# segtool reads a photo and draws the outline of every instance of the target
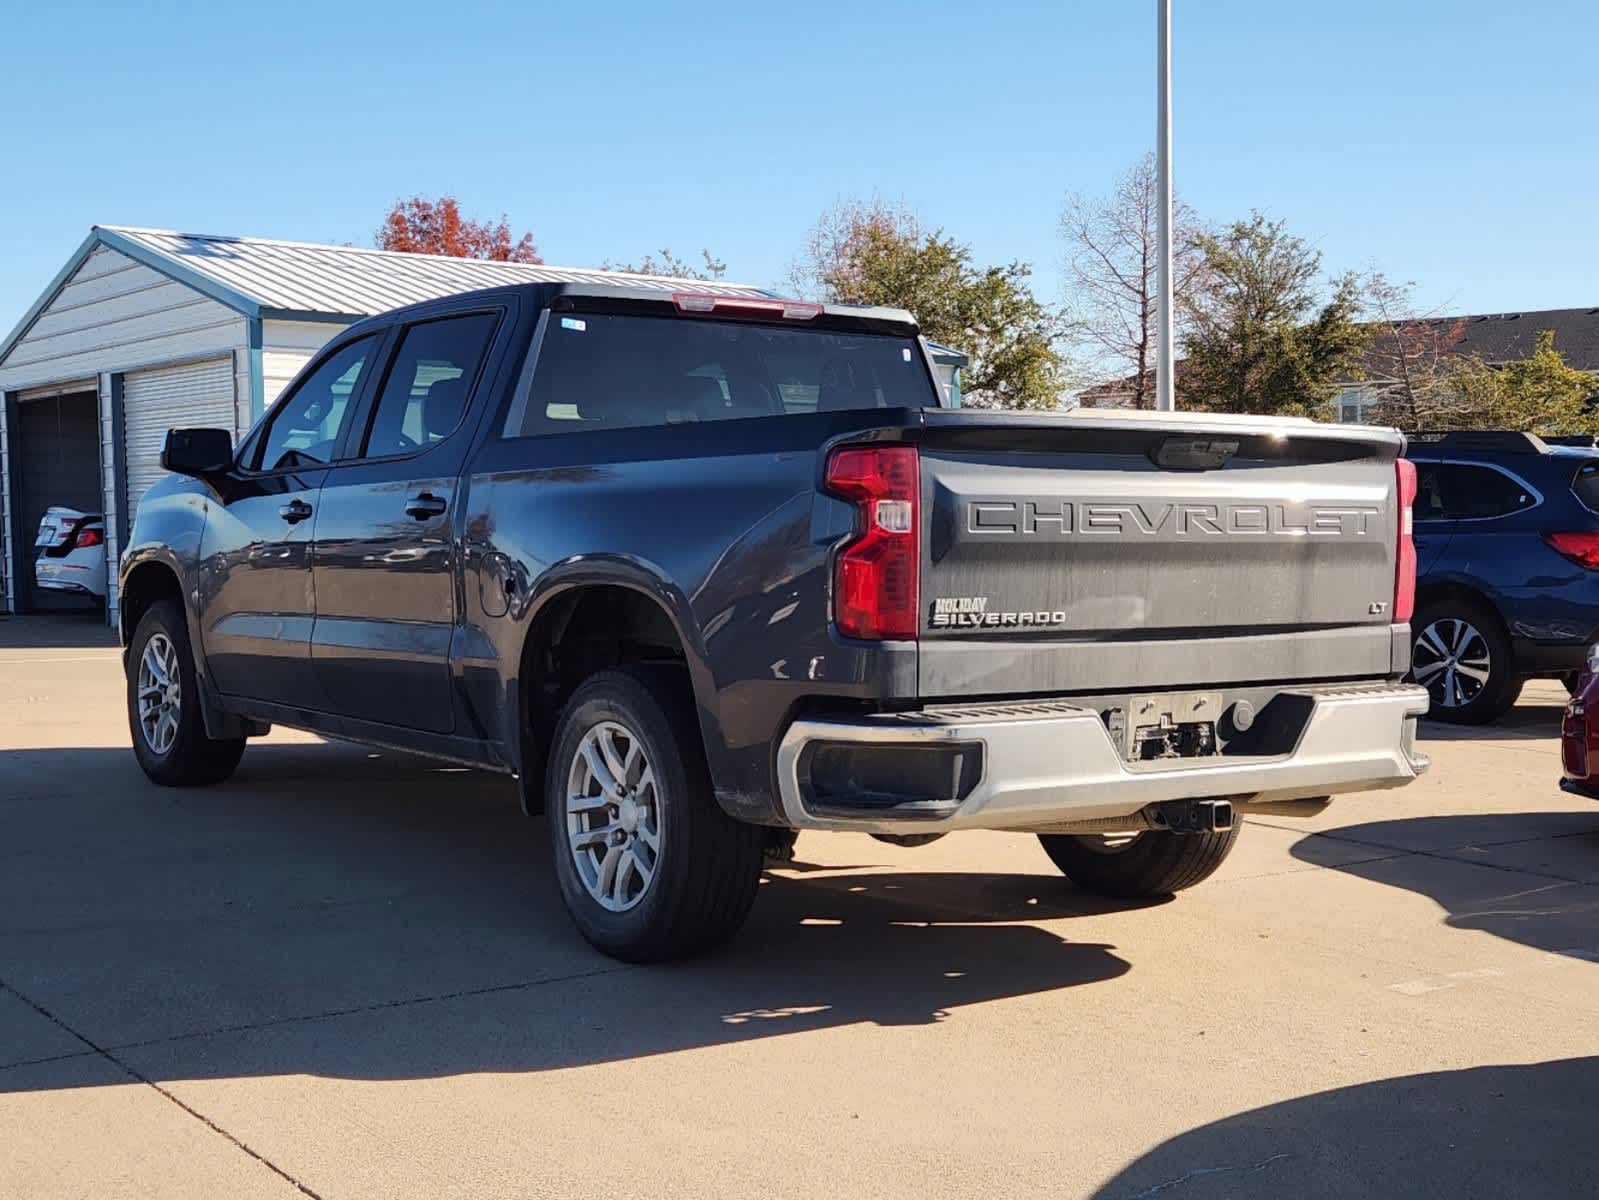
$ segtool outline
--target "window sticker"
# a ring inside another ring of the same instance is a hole
[[[910,349],[907,347],[902,349],[902,353],[903,361],[908,363],[912,361],[912,354]]]
[[[561,318],[561,328],[581,332],[586,331],[586,322],[580,319],[568,317]]]

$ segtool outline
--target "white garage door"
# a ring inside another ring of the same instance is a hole
[[[138,502],[147,488],[161,477],[160,456],[168,429],[182,427],[214,427],[235,431],[234,373],[231,357],[145,372],[128,373],[124,382],[124,407],[129,517],[136,513]]]

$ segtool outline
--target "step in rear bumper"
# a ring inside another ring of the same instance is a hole
[[[1283,689],[1311,701],[1310,713],[1291,752],[1270,757],[1225,756],[1135,764],[1123,760],[1097,711],[1062,701],[967,705],[853,719],[796,720],[780,742],[777,760],[778,789],[785,817],[796,828],[894,833],[981,829],[1032,830],[1134,815],[1148,805],[1170,800],[1219,797],[1278,801],[1405,785],[1427,769],[1430,761],[1415,748],[1416,719],[1428,710],[1428,694],[1422,687],[1386,684],[1320,685]],[[857,747],[867,752],[961,746],[979,750],[981,762],[973,784],[934,815],[842,810],[831,804],[822,812],[804,782],[808,748],[825,745],[836,755]]]

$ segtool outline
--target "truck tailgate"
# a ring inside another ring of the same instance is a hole
[[[921,443],[923,535],[920,693],[925,696],[1163,688],[1184,685],[1389,676],[1396,668],[1391,618],[1397,537],[1395,459],[1402,444],[1394,433],[1289,422],[1227,422],[1205,417],[1013,419],[953,413],[930,415]]]

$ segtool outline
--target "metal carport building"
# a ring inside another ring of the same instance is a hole
[[[116,563],[140,495],[160,474],[159,455],[166,429],[184,425],[229,427],[239,438],[319,347],[348,323],[394,307],[465,291],[517,282],[603,282],[748,295],[764,293],[741,285],[400,253],[358,248],[97,225],[0,347],[0,568],[6,612],[26,611],[49,603],[32,588],[33,533],[46,505],[60,503],[105,514],[108,563]],[[115,568],[108,589],[108,617],[116,612]]]

